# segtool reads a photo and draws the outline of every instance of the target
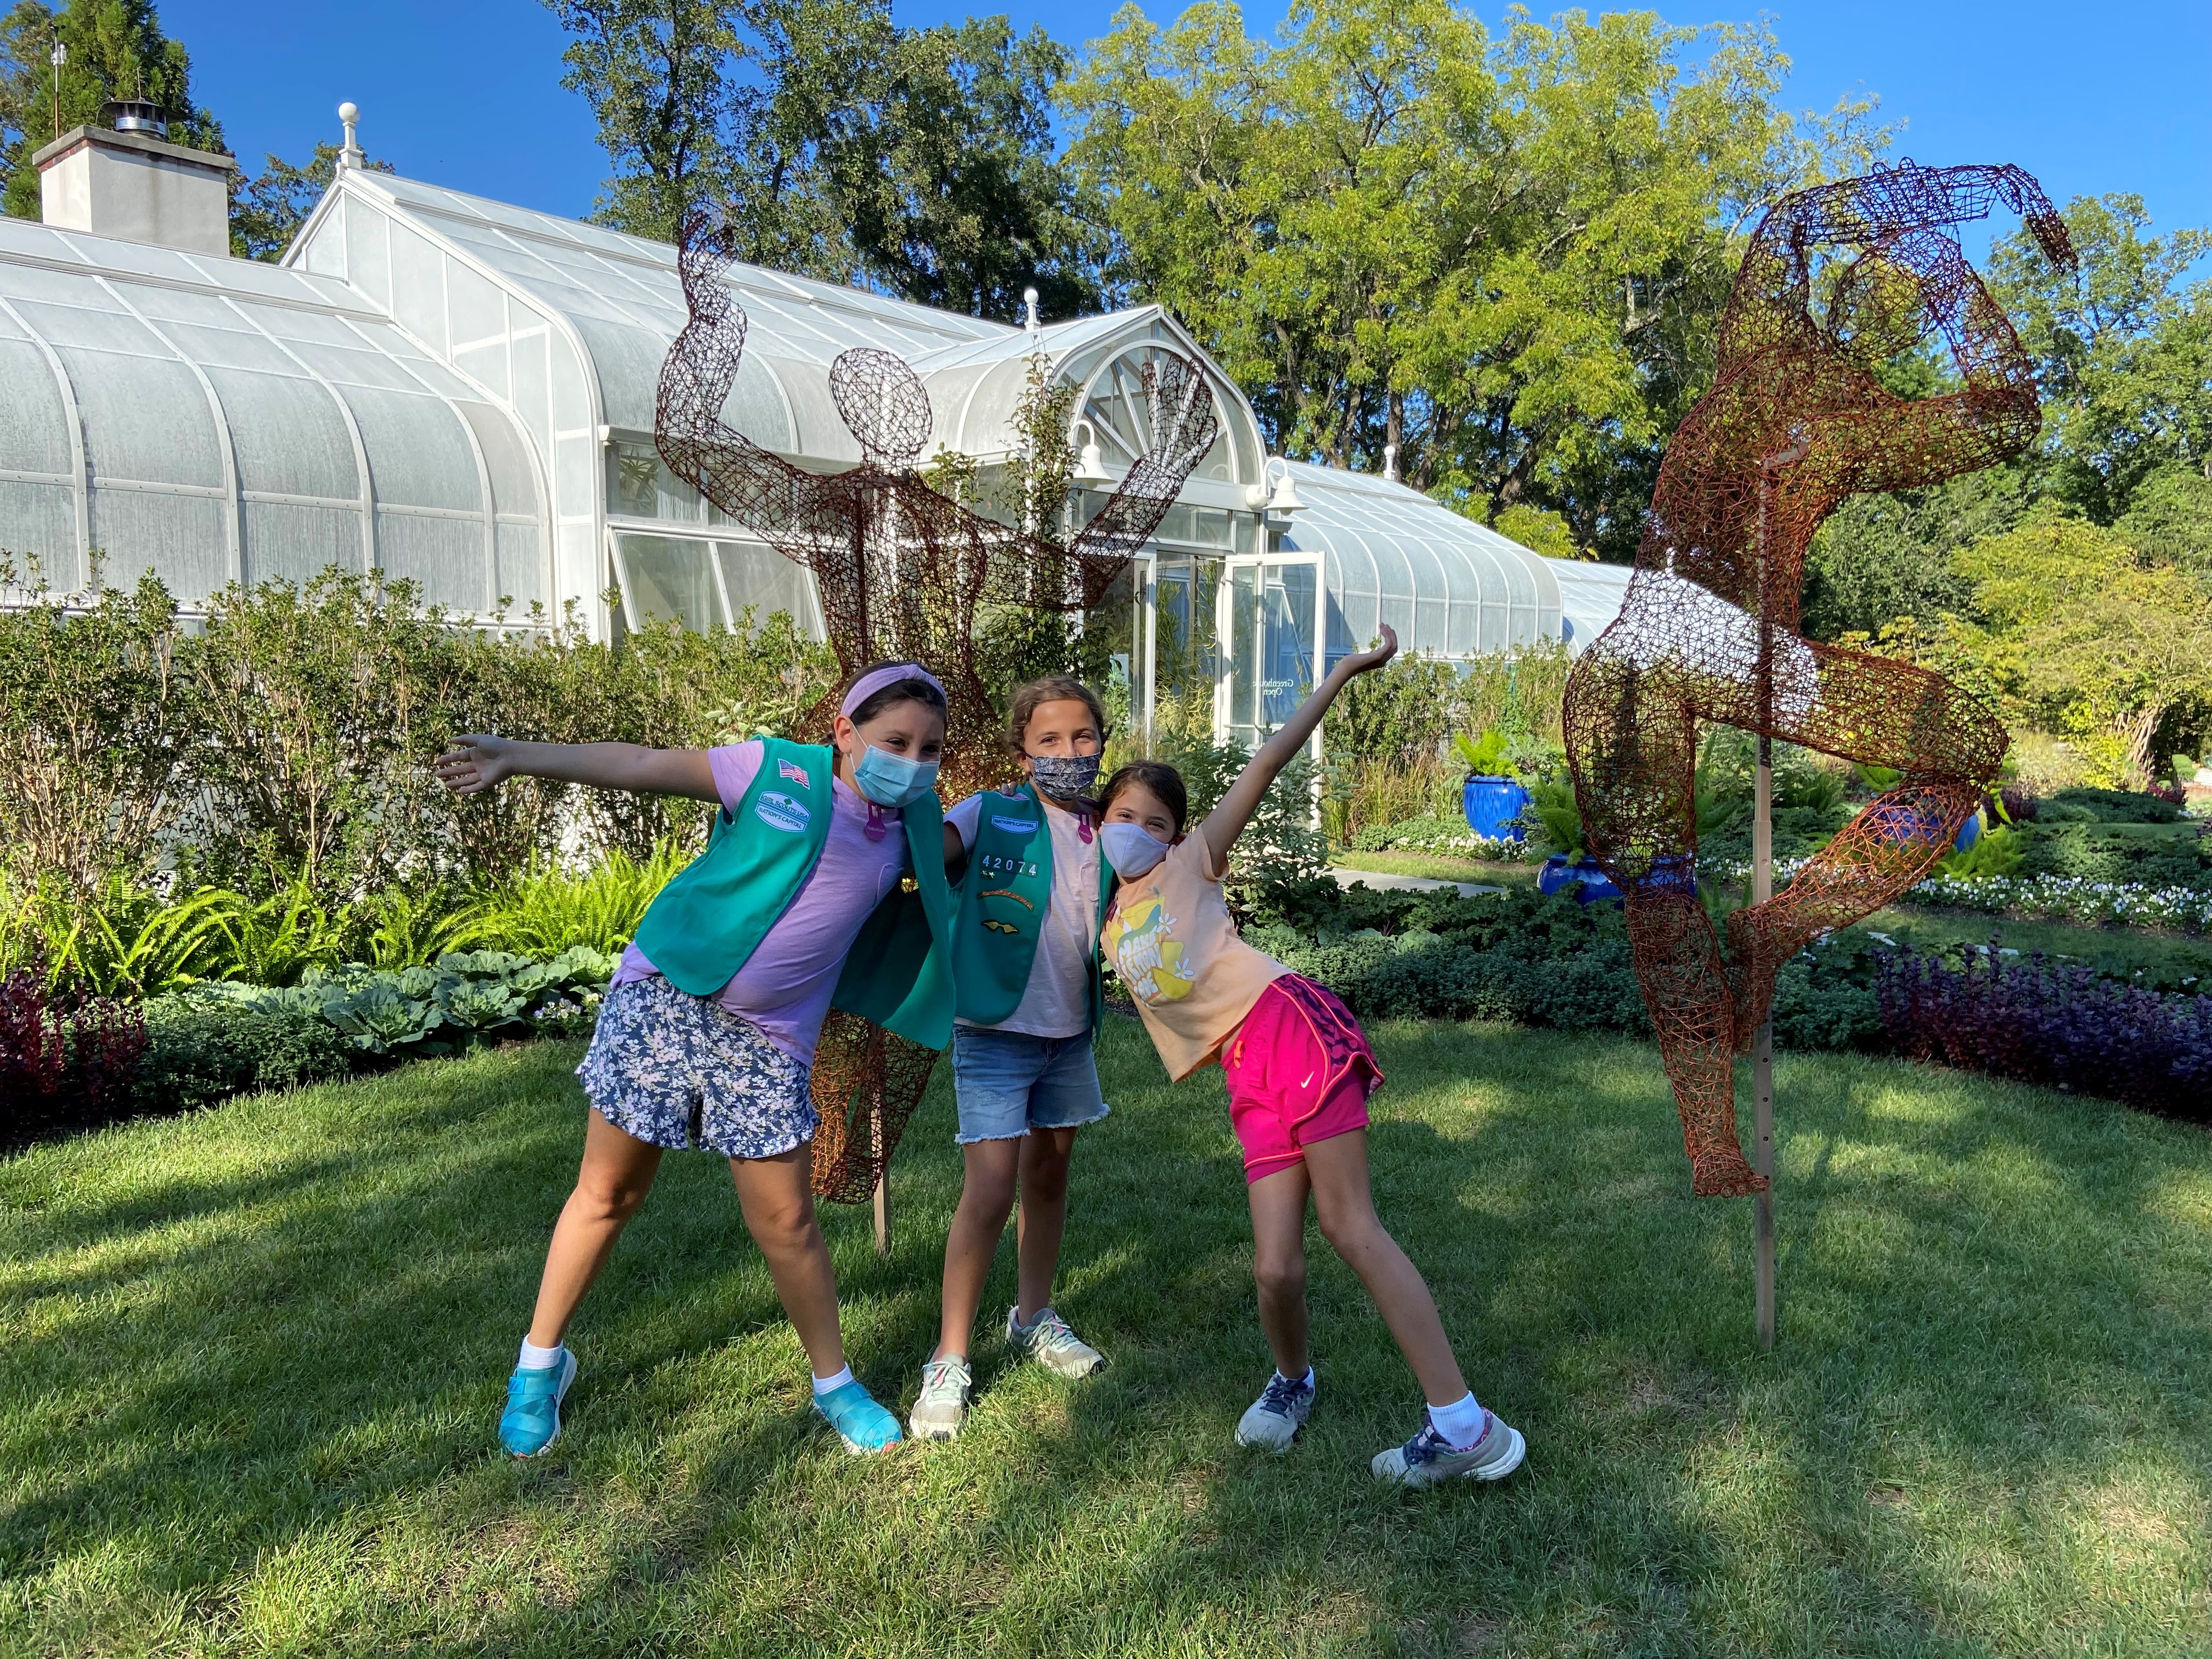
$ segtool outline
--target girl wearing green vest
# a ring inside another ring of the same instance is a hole
[[[934,1050],[948,1042],[953,1014],[942,820],[933,788],[946,726],[944,689],[918,664],[893,662],[865,669],[846,693],[826,747],[765,738],[708,750],[659,750],[619,744],[550,744],[467,735],[436,766],[448,788],[472,793],[515,775],[702,799],[720,806],[705,850],[654,897],[613,980],[580,1075],[590,1106],[580,1174],[555,1227],[536,1306],[499,1424],[501,1443],[516,1456],[541,1453],[560,1431],[562,1404],[578,1370],[562,1340],[569,1319],[651,1186],[664,1150],[698,1147],[727,1157],[743,1214],[812,1366],[814,1405],[854,1453],[879,1450],[901,1439],[897,1421],[854,1379],[842,1349],[834,1270],[814,1214],[808,1155],[817,1122],[809,1073],[821,1023],[832,1006],[858,1013]]]
[[[1081,1376],[1104,1365],[1103,1355],[1079,1339],[1049,1303],[1065,1225],[1067,1170],[1077,1129],[1107,1115],[1091,1050],[1100,1006],[1097,933],[1108,891],[1089,793],[1097,776],[1107,723],[1097,695],[1077,681],[1055,676],[1017,687],[1010,709],[1007,739],[1025,781],[969,798],[946,814],[945,856],[966,860],[952,938],[959,1018],[953,1034],[954,1083],[966,1177],[946,1243],[939,1346],[927,1364],[909,1425],[917,1437],[951,1439],[960,1432],[971,1384],[968,1347],[994,1256],[1019,1189],[1018,1300],[1006,1316],[1007,1342],[1061,1376]]]

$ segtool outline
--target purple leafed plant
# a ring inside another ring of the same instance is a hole
[[[2050,964],[2039,956],[2008,963],[1993,946],[1955,969],[1938,957],[1901,948],[1875,957],[1875,988],[1890,1040],[1906,1055],[2108,1098],[2178,1116],[2212,1121],[2212,995],[2171,996],[2098,978],[2087,969]]]
[[[112,999],[94,998],[65,1008],[49,1002],[40,975],[24,968],[0,979],[0,1136],[8,1136],[58,1123],[96,1123],[124,1114],[129,1108],[132,1085],[148,1040],[143,1016],[136,1006]]]

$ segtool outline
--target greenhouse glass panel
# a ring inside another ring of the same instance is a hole
[[[74,490],[64,485],[0,480],[0,555],[15,562],[19,580],[27,575],[58,592],[75,592],[88,585],[76,542]]]
[[[359,511],[288,503],[247,501],[244,505],[245,537],[243,556],[245,580],[249,585],[279,579],[304,585],[332,567],[356,572],[362,568],[363,514]]]
[[[192,600],[221,589],[231,578],[227,520],[230,503],[216,497],[119,489],[95,489],[90,503],[91,544],[100,552],[100,578],[106,585],[128,587],[149,573],[158,578],[180,599]]]
[[[353,442],[331,393],[313,381],[213,368],[206,371],[222,404],[243,489],[359,501],[363,492]]]
[[[734,624],[750,605],[753,610],[751,626],[757,629],[778,611],[790,616],[801,635],[818,641],[826,638],[819,602],[810,574],[775,550],[756,543],[724,541],[714,544]]]
[[[227,368],[298,377],[302,372],[299,365],[280,348],[263,337],[241,331],[235,326],[218,329],[174,322],[162,324],[163,331],[184,356],[204,366],[216,365]]]
[[[223,487],[227,482],[209,398],[198,377],[181,363],[58,348],[77,398],[90,467],[95,477]]]
[[[389,577],[416,582],[425,602],[469,613],[489,612],[495,603],[487,556],[485,526],[481,520],[379,510],[376,528],[377,564]]]
[[[451,406],[425,396],[409,396],[360,386],[349,386],[343,392],[355,416],[368,455],[378,502],[482,513],[485,507],[471,446]]]
[[[659,623],[677,622],[692,631],[705,633],[725,624],[709,562],[710,544],[684,538],[624,534],[617,538],[620,584],[632,626],[642,629]]]
[[[555,609],[545,586],[544,537],[539,525],[501,522],[495,526],[495,605],[512,614],[527,615],[533,605]]]
[[[0,469],[65,475],[73,471],[75,465],[68,436],[68,421],[60,390],[45,355],[28,342],[0,339]]]
[[[1259,568],[1247,563],[1231,568],[1230,603],[1229,723],[1231,738],[1249,748],[1256,744],[1261,664]]]
[[[88,310],[82,305],[52,305],[21,301],[15,304],[29,328],[55,346],[134,354],[140,356],[173,360],[175,356],[143,322],[120,312]],[[80,301],[88,295],[79,294]]]
[[[1287,720],[1315,689],[1315,602],[1318,573],[1313,562],[1263,566],[1263,617],[1261,721],[1270,732]]]

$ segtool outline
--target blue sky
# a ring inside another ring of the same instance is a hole
[[[1879,94],[1885,118],[1907,124],[1896,153],[1929,162],[2016,161],[2036,173],[2056,200],[2121,189],[2142,193],[2159,228],[2212,224],[2212,6],[2204,0],[2121,0],[2089,7],[2047,0],[1869,0],[1868,3],[1780,0],[1768,12],[1796,67],[1787,100],[1793,107],[1826,107],[1854,91]],[[607,169],[583,100],[560,87],[562,32],[537,0],[159,0],[164,27],[191,49],[196,92],[225,124],[233,147],[251,169],[270,150],[294,161],[338,131],[334,106],[349,97],[363,108],[363,143],[409,175],[546,210],[587,216]],[[1000,9],[1076,44],[1105,31],[1113,1],[894,0],[899,21],[916,26]],[[1272,29],[1283,14],[1283,0],[1258,0],[1247,11],[1253,29]],[[1662,9],[1672,21],[1753,15]]]

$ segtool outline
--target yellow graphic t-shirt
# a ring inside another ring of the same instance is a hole
[[[1131,993],[1170,1078],[1178,1080],[1217,1059],[1268,984],[1291,969],[1245,943],[1237,933],[1202,837],[1192,835],[1172,848],[1160,865],[1143,878],[1122,883],[1100,937],[1106,958]]]

